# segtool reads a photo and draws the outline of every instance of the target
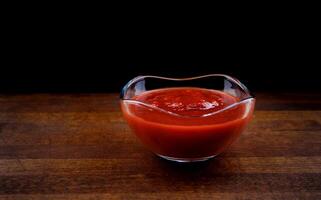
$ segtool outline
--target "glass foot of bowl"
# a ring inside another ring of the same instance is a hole
[[[216,157],[216,155],[206,157],[194,158],[179,158],[166,156],[158,154],[155,154],[158,156],[166,160],[177,162],[184,163],[195,162],[199,162],[206,161],[212,158]]]

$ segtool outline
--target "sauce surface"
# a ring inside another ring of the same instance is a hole
[[[171,88],[169,89],[164,89],[154,90],[147,92],[135,97],[134,99],[140,101],[144,102],[151,105],[162,109],[179,115],[190,116],[201,116],[205,114],[209,114],[222,109],[237,102],[236,98],[232,96],[222,92],[214,90],[203,89],[197,88]]]

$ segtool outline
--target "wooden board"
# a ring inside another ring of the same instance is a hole
[[[118,94],[44,94],[0,95],[0,199],[321,199],[321,94],[267,93],[258,93],[257,104],[253,121],[238,141],[226,152],[211,161],[197,164],[179,164],[166,161],[155,156],[143,147],[131,132],[123,119],[119,109]]]

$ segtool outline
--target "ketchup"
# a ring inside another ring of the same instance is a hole
[[[142,103],[128,103],[122,102],[122,108],[124,112],[124,116],[135,133],[148,148],[154,152],[161,155],[178,158],[195,158],[211,156],[219,154],[235,140],[240,135],[252,113],[244,118],[245,108],[245,104],[237,104],[240,100],[237,98],[221,91],[197,88],[187,88],[170,88],[146,91],[132,99]]]

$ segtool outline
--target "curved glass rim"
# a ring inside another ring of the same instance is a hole
[[[244,103],[245,103],[249,102],[255,99],[254,95],[252,95],[246,86],[239,81],[239,80],[228,75],[222,74],[209,74],[207,75],[197,76],[193,77],[183,78],[173,78],[158,76],[148,75],[142,76],[138,76],[129,81],[123,88],[121,92],[120,99],[125,102],[138,104],[143,106],[157,110],[161,112],[179,117],[190,118],[196,118],[207,117],[215,115],[235,107]],[[228,106],[223,109],[209,113],[201,115],[195,116],[188,116],[175,113],[163,109],[141,101],[137,100],[129,99],[125,99],[123,98],[125,94],[125,93],[130,86],[138,81],[139,81],[146,78],[151,78],[167,80],[176,81],[185,81],[199,79],[203,78],[207,78],[208,77],[223,77],[233,82],[239,86],[248,96],[249,97],[244,98],[237,102]]]

